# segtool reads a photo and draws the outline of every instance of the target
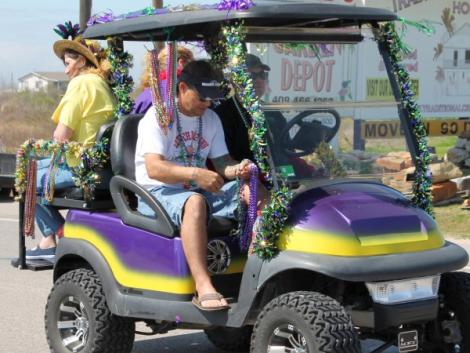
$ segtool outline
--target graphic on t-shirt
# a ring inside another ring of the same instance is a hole
[[[201,155],[205,154],[201,152],[209,147],[208,143],[204,137],[199,135],[196,131],[185,131],[180,135],[178,134],[173,141],[173,145],[176,151],[176,155],[172,156],[171,160],[184,164],[194,166],[201,166],[204,164]],[[181,151],[181,144],[183,144],[185,155],[177,152],[177,151]]]

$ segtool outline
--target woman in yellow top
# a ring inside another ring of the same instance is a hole
[[[110,71],[110,65],[103,50],[97,42],[82,39],[78,37],[73,40],[66,39],[55,42],[53,48],[55,53],[63,62],[65,66],[65,72],[71,80],[64,96],[53,114],[52,119],[57,125],[52,138],[58,142],[75,141],[86,144],[93,144],[99,128],[105,123],[113,119],[113,112],[116,104],[108,82]],[[46,259],[53,260],[55,256],[56,241],[55,235],[61,236],[64,220],[56,208],[47,205],[39,204],[36,207],[36,221],[44,236],[37,247],[26,252],[26,259]],[[55,190],[74,186],[71,171],[66,167],[60,167],[55,174]],[[38,160],[37,183],[37,191],[41,196],[50,169],[51,159]]]

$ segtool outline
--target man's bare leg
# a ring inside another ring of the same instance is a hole
[[[191,272],[195,282],[197,294],[200,297],[206,294],[218,292],[213,286],[207,268],[207,262],[206,258],[207,250],[207,212],[205,199],[201,196],[197,195],[193,195],[187,201],[184,207],[184,214],[181,227],[181,237],[186,258]],[[224,298],[221,300],[206,300],[200,304],[205,307],[215,307],[228,305]]]

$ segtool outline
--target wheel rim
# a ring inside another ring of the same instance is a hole
[[[60,337],[64,346],[71,352],[79,352],[86,346],[89,330],[89,320],[84,303],[73,296],[69,296],[62,300],[59,309],[57,325]]]
[[[269,340],[268,345],[267,353],[308,353],[307,341],[304,336],[294,325],[289,323],[289,324],[280,325],[274,329],[272,334]]]

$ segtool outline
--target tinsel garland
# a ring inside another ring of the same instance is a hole
[[[151,6],[145,8],[137,11],[133,11],[125,14],[116,15],[115,16],[111,10],[99,13],[91,16],[87,23],[88,27],[98,24],[106,23],[145,16],[150,16],[154,15],[167,14],[173,12],[189,11],[202,10],[213,9],[217,9],[218,4],[205,5],[191,4],[189,5],[180,5],[172,7],[155,8]]]
[[[75,184],[84,190],[86,199],[90,199],[92,194],[96,187],[101,181],[97,171],[99,168],[103,168],[109,163],[108,142],[106,139],[90,147],[84,147],[83,144],[76,142],[60,143],[48,140],[37,140],[31,139],[23,143],[17,153],[15,179],[15,188],[18,194],[17,200],[21,200],[26,190],[27,172],[30,158],[40,158],[49,157],[55,154],[55,160],[58,167],[67,164],[67,157],[79,161],[78,164],[70,167]]]
[[[118,103],[114,111],[114,116],[117,118],[128,114],[133,110],[134,103],[129,94],[133,91],[134,83],[133,79],[129,72],[133,65],[133,56],[126,51],[123,50],[122,41],[118,38],[108,39],[107,58],[111,65],[111,70],[112,72],[110,80],[110,85],[113,93],[116,98]]]
[[[246,53],[243,43],[245,36],[245,32],[241,23],[230,25],[223,27],[224,40],[219,43],[225,45],[227,57],[227,66],[230,71],[230,78],[239,99],[245,109],[250,115],[252,119],[251,127],[249,131],[250,147],[256,160],[257,165],[261,172],[265,174],[266,180],[271,181],[271,171],[268,163],[266,134],[267,132],[265,117],[258,98],[255,93],[253,82],[249,74],[245,63]],[[252,247],[254,253],[264,260],[268,260],[276,256],[279,251],[277,241],[284,228],[288,215],[288,208],[293,195],[286,187],[282,187],[278,190],[271,190],[269,204],[265,206],[261,212],[261,219],[260,226],[253,240]]]
[[[230,78],[236,92],[243,106],[252,118],[252,125],[249,131],[250,146],[260,171],[265,174],[267,179],[271,180],[271,171],[268,163],[266,134],[267,130],[265,117],[260,105],[259,99],[256,95],[252,79],[249,74],[245,63],[246,53],[243,43],[246,34],[242,24],[236,24],[223,27],[223,33],[226,40],[220,44],[225,44],[228,61],[226,66],[230,71]]]
[[[431,173],[429,168],[430,160],[430,156],[427,143],[427,134],[420,108],[416,102],[410,77],[402,62],[403,55],[407,49],[396,29],[395,23],[389,22],[380,27],[378,35],[379,40],[389,52],[392,65],[393,72],[399,84],[402,104],[408,113],[407,116],[412,127],[412,131],[417,141],[417,154],[415,162],[415,178],[413,186],[413,196],[412,201],[414,205],[424,210],[432,216],[434,216],[432,201],[431,184],[432,186]]]
[[[261,225],[255,235],[252,245],[253,253],[257,254],[259,257],[265,260],[269,260],[276,256],[279,252],[278,243],[279,235],[285,230],[286,222],[288,218],[288,206],[292,199],[292,192],[287,187],[283,186],[279,190],[271,192],[270,197],[269,204],[264,207],[261,212]]]
[[[162,8],[155,8],[151,6],[145,8],[137,11],[133,11],[125,14],[118,15],[114,15],[111,10],[105,11],[91,16],[87,23],[88,27],[98,24],[106,23],[139,17],[166,14],[174,12],[206,10],[217,9],[220,11],[225,11],[229,12],[233,10],[239,11],[248,9],[255,5],[254,4],[253,0],[222,0],[217,4],[197,4],[179,5],[171,7],[169,5]]]
[[[222,11],[225,10],[229,11],[234,10],[246,10],[253,6],[254,6],[254,2],[251,0],[221,0],[219,4],[217,5],[217,9]]]

